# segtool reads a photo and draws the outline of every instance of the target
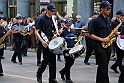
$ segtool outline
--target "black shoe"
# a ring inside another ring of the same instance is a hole
[[[22,62],[19,62],[19,65],[22,65]]]
[[[87,65],[90,65],[90,63],[88,62],[83,62]]]
[[[63,60],[60,59],[58,59],[56,60],[61,62]]]
[[[16,61],[10,60],[14,63],[18,63]]]
[[[61,71],[59,71],[60,75],[61,75],[61,79],[64,80],[65,80],[64,73]]]
[[[117,82],[120,83],[124,83],[124,82]]]
[[[11,48],[10,51],[14,51],[14,48]]]
[[[2,56],[1,59],[5,59],[6,58]]]
[[[74,82],[70,79],[68,79],[64,82],[68,83],[72,83]]]
[[[59,83],[54,79],[50,80],[49,79],[49,83]]]
[[[37,80],[37,82],[42,83],[42,76],[38,76],[38,74],[36,74]]]
[[[113,68],[112,66],[110,67],[115,73],[119,73],[116,68]]]
[[[0,72],[0,76],[3,76],[5,74],[1,73]]]

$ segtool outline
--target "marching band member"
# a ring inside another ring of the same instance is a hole
[[[1,56],[2,58],[4,54],[4,47],[2,48],[1,46],[0,49],[0,76],[1,76],[5,75],[3,74],[3,70],[1,60]],[[1,26],[1,23],[0,25],[0,38],[1,38],[5,35],[6,31],[4,27]],[[4,42],[0,41],[0,45],[4,44]]]
[[[29,34],[28,34],[24,36],[23,35],[22,42],[22,54],[23,56],[27,56],[28,46],[29,38]],[[22,22],[20,24],[25,27],[28,25],[27,20],[25,16],[22,16]]]
[[[84,62],[86,65],[90,65],[90,63],[88,61],[93,51],[93,40],[91,38],[87,37],[87,43],[86,52],[86,56],[84,60]],[[88,25],[88,27],[89,25],[88,30],[91,25],[92,20],[96,18],[99,14],[98,12],[93,12],[92,14],[92,18],[90,18]]]
[[[61,78],[63,81],[64,79],[66,83],[73,83],[73,82],[70,77],[70,70],[72,66],[74,63],[75,59],[74,59],[69,56],[69,52],[70,48],[74,47],[75,41],[74,42],[75,38],[70,38],[72,37],[76,37],[76,32],[75,31],[71,29],[72,21],[70,20],[66,20],[65,23],[66,29],[64,29],[60,35],[61,37],[65,38],[65,39],[67,43],[67,47],[63,52],[63,53],[65,60],[65,64],[64,68],[60,71],[58,72],[61,74]],[[66,79],[65,77],[66,75]]]
[[[46,11],[48,12],[42,17],[40,17],[38,23],[37,22],[36,27],[35,34],[42,44],[43,46],[43,58],[42,62],[37,71],[37,76],[36,74],[37,78],[37,81],[40,83],[42,83],[42,74],[45,70],[47,65],[49,64],[49,83],[58,83],[56,80],[56,55],[51,52],[48,47],[48,40],[49,42],[54,35],[52,32],[53,31],[53,27],[52,14],[53,16],[56,10],[56,8],[54,4],[49,4],[47,7]],[[41,31],[46,35],[45,38],[47,37],[47,40],[40,36],[42,34],[39,34],[39,31]]]
[[[22,58],[21,54],[22,50],[21,52],[21,47],[23,35],[21,34],[21,30],[24,30],[24,28],[21,24],[20,26],[21,18],[21,16],[16,16],[17,22],[18,23],[15,23],[12,27],[12,33],[14,37],[15,49],[12,57],[11,60],[13,63],[17,63],[16,60],[16,56],[18,56],[19,64],[20,65],[22,65]]]
[[[120,75],[118,81],[118,83],[124,83],[124,65],[122,65],[122,67]],[[124,25],[123,28],[121,30],[120,36],[123,40],[124,38]],[[123,23],[124,21],[124,15],[123,17]]]
[[[41,42],[37,39],[38,42],[36,43],[38,44],[37,49],[37,65],[38,67],[41,63],[41,58],[42,46]],[[40,18],[41,17],[45,15],[46,13],[46,9],[44,8],[41,9],[41,13],[40,17],[37,18],[35,24],[36,26],[38,22],[38,21]],[[39,33],[40,34],[41,34],[40,30]]]
[[[117,58],[117,59],[114,64],[110,67],[115,73],[119,73],[117,70],[118,65],[119,67],[120,72],[122,68],[122,61],[124,57],[123,54],[124,56],[124,51],[122,50],[118,47],[116,42],[112,43],[114,44],[116,50]],[[118,10],[116,14],[117,16],[116,20],[115,20],[111,23],[112,27],[113,28],[117,27],[117,26],[120,22],[118,21],[121,20],[121,22],[124,16],[124,11],[123,10],[119,10],[119,12]],[[122,25],[121,28],[120,26],[117,33],[116,31],[116,36],[118,36],[119,35],[121,30],[123,27]],[[118,20],[118,19],[119,19],[119,20]]]
[[[107,1],[103,1],[102,3],[101,1],[100,7],[101,13],[98,17],[94,19],[89,30],[88,29],[89,33],[89,37],[93,39],[94,41],[93,40],[94,44],[93,43],[94,47],[94,51],[96,56],[96,64],[98,65],[96,79],[96,83],[110,83],[109,80],[108,71],[108,67],[109,61],[111,54],[111,46],[110,46],[107,48],[103,48],[101,43],[107,43],[111,40],[109,38],[105,38],[111,33],[112,30],[111,27],[111,19],[107,16],[110,14],[111,10],[111,4]]]

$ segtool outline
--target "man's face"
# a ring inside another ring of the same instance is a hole
[[[122,16],[122,20],[124,23],[124,16]]]
[[[81,17],[79,16],[75,18],[78,20],[76,21],[80,21],[81,19]]]
[[[101,8],[102,13],[105,15],[109,15],[111,11],[111,7],[110,6],[106,6],[108,7]]]
[[[49,16],[51,16],[55,14],[55,12],[47,9],[47,12]]]

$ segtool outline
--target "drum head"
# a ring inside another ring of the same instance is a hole
[[[49,42],[49,49],[54,49],[61,45],[63,42],[63,38],[62,37],[58,37],[56,38],[55,38]]]
[[[78,45],[74,47],[69,51],[69,55],[70,54],[74,53],[82,49],[83,47],[83,45]]]

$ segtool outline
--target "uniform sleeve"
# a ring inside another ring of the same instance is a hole
[[[122,27],[120,35],[124,35],[124,24],[123,27]]]
[[[97,23],[95,20],[93,20],[89,22],[88,25],[88,30],[89,34],[94,34],[96,29]]]
[[[36,24],[36,29],[40,29],[40,31],[43,26],[43,19],[42,18],[38,18],[36,23],[35,26]]]

